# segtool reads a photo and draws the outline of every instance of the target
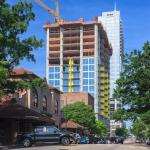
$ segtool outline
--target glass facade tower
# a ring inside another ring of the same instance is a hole
[[[122,122],[115,122],[112,117],[112,113],[118,109],[118,108],[122,107],[121,104],[121,102],[115,99],[113,99],[113,93],[116,86],[116,80],[120,78],[120,74],[122,70],[122,61],[121,56],[123,53],[123,33],[122,22],[120,14],[120,11],[113,10],[115,11],[108,12],[104,12],[101,14],[103,15],[98,17],[99,22],[102,23],[102,24],[104,28],[107,33],[108,38],[113,50],[113,53],[110,59],[110,114],[111,118],[110,123],[110,131],[112,136],[114,136],[115,130],[117,126],[122,126]]]

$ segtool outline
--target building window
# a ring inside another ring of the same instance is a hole
[[[89,64],[94,64],[94,59],[92,58],[89,59]]]
[[[89,65],[89,71],[94,71],[94,65]]]
[[[49,79],[54,79],[54,74],[49,74]]]
[[[33,92],[33,105],[36,109],[38,106],[38,94],[36,89],[34,89]]]
[[[49,80],[49,84],[52,85],[54,85],[54,80]]]
[[[83,72],[83,78],[88,78],[88,72]]]
[[[88,59],[83,59],[83,64],[88,64]]]
[[[66,92],[70,91],[69,90],[68,87],[63,87],[63,91]]]
[[[94,79],[89,79],[89,85],[94,85]]]
[[[79,73],[75,73],[73,74],[74,78],[80,78],[80,74]]]
[[[45,95],[43,98],[42,105],[43,111],[47,111],[47,99]]]
[[[94,91],[94,86],[89,86],[89,91],[92,92]]]
[[[94,72],[89,72],[89,78],[94,78]]]
[[[60,81],[59,80],[55,80],[55,86],[59,86],[60,85]]]
[[[88,91],[88,86],[83,86],[83,91],[86,92]]]
[[[83,85],[88,85],[88,79],[83,79]]]
[[[80,91],[80,87],[74,87],[74,92],[79,92]]]
[[[65,73],[63,74],[63,78],[68,78],[69,76],[69,74]]]
[[[55,67],[55,72],[60,72],[60,67]]]
[[[55,79],[59,79],[60,78],[60,74],[58,73],[56,74],[55,75]]]
[[[49,72],[53,73],[54,71],[54,67],[49,67]]]
[[[68,80],[64,80],[63,83],[64,85],[68,85],[69,81],[68,83]]]
[[[86,66],[83,66],[83,71],[88,71],[88,65],[84,65]]]
[[[80,85],[80,81],[78,80],[74,80],[74,85]]]

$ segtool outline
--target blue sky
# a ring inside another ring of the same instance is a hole
[[[150,0],[116,0],[117,2],[117,10],[121,10],[121,16],[123,21],[124,35],[124,50],[125,52],[129,52],[134,49],[140,49],[145,41],[150,41]],[[59,0],[60,8],[60,13],[61,17],[65,19],[67,21],[72,21],[79,20],[80,17],[83,17],[85,21],[88,21],[93,20],[94,17],[100,15],[104,11],[111,11],[115,8],[114,7],[115,0]],[[43,47],[35,51],[34,52],[36,60],[36,63],[28,62],[24,60],[20,65],[20,66],[28,69],[32,71],[38,75],[42,77],[45,77],[45,67],[46,69],[45,60],[46,49],[45,45],[46,39],[46,34],[43,28],[43,26],[47,20],[50,20],[52,23],[54,20],[45,10],[37,5],[34,1],[35,0],[26,0],[33,2],[33,10],[36,15],[36,20],[33,22],[31,22],[28,31],[24,36],[36,35],[39,39],[43,38],[44,42],[44,43]],[[41,0],[45,3],[51,8],[55,9],[55,0]],[[18,1],[16,0],[8,0],[9,3],[14,4]]]

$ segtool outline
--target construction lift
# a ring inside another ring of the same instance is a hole
[[[50,8],[40,0],[35,0],[36,3],[43,8],[48,11],[48,13],[54,17],[55,19],[55,23],[56,23],[60,24],[61,20],[63,20],[59,15],[59,5],[58,0],[56,0],[56,11],[55,11]]]

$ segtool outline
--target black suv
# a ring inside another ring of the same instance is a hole
[[[24,147],[28,147],[33,146],[31,145],[37,142],[41,142],[56,143],[61,144],[67,146],[73,142],[77,141],[76,140],[76,137],[74,133],[66,132],[64,132],[55,127],[51,126],[39,126],[37,127],[31,132],[30,133],[18,134],[17,141],[18,144],[23,144]]]

